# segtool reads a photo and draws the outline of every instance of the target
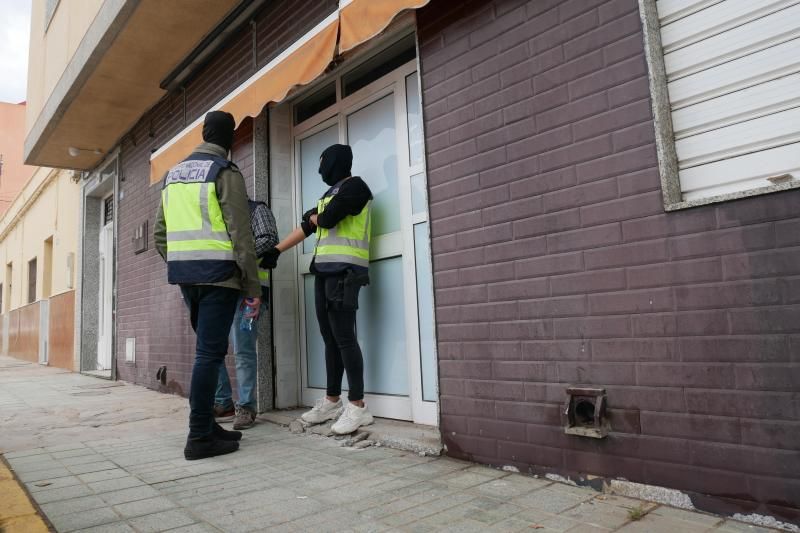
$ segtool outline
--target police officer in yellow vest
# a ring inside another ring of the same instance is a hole
[[[298,244],[315,231],[318,238],[310,271],[315,275],[315,308],[320,331],[324,341],[327,382],[326,396],[320,399],[314,408],[301,416],[306,422],[316,424],[335,419],[332,429],[337,434],[351,433],[361,426],[371,424],[373,419],[364,402],[363,358],[356,336],[356,315],[359,288],[368,283],[369,250],[370,242],[372,193],[366,183],[359,177],[351,177],[352,151],[349,146],[336,144],[327,148],[321,155],[319,171],[324,182],[330,187],[318,202],[317,207],[307,211],[300,226],[268,253],[262,265],[273,266],[281,252]],[[349,385],[348,404],[344,408],[341,399],[342,378],[346,371]]]
[[[197,336],[196,355],[191,375],[189,434],[184,452],[185,458],[190,460],[230,453],[238,449],[241,432],[227,431],[214,422],[212,411],[219,370],[228,349],[228,337],[240,295],[245,296],[252,309],[259,310],[261,292],[246,190],[242,175],[228,157],[233,141],[235,121],[229,113],[216,111],[206,114],[203,130],[203,141],[188,158],[171,169],[165,177],[154,232],[155,243],[159,253],[167,261],[168,283],[179,285],[190,312],[191,324]]]

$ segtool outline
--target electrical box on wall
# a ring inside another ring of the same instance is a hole
[[[134,230],[134,232],[132,240],[133,244],[133,250],[135,254],[141,253],[147,250],[148,246],[148,229],[148,221],[146,220]]]
[[[135,363],[135,338],[126,338],[125,347],[125,359],[126,363]]]

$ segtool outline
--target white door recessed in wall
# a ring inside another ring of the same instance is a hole
[[[103,224],[99,237],[99,288],[98,325],[97,370],[110,371],[112,367],[113,339],[113,260],[114,256],[113,223],[113,195],[103,200],[103,213],[102,220]]]
[[[325,86],[334,103],[294,126],[296,212],[301,213],[314,206],[327,189],[318,172],[320,155],[325,148],[336,143],[350,144],[353,151],[352,175],[362,177],[373,192],[370,282],[360,293],[357,317],[357,334],[364,357],[365,399],[374,415],[429,424],[437,424],[437,389],[431,264],[418,76],[415,60],[403,63],[388,74],[348,90],[348,72],[337,78],[335,87]],[[301,329],[302,371],[302,402],[309,406],[325,393],[326,380],[324,347],[317,323],[314,304],[314,277],[309,270],[317,238],[312,236],[303,243],[298,259],[300,302],[303,311]],[[370,75],[355,67],[355,84]]]

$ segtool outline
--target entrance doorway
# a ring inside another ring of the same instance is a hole
[[[325,83],[322,88],[294,103],[293,135],[295,219],[317,202],[327,189],[318,172],[320,153],[334,143],[350,144],[354,152],[352,175],[362,177],[373,192],[370,285],[361,290],[357,320],[358,337],[364,356],[365,398],[375,416],[406,420],[432,425],[437,424],[437,389],[432,282],[420,96],[414,39],[413,34]],[[300,396],[303,404],[312,405],[325,391],[324,349],[314,310],[314,279],[309,270],[316,240],[312,235],[298,248],[297,269],[301,323],[300,332],[301,370]]]
[[[113,194],[103,199],[103,217],[99,238],[98,257],[99,261],[98,322],[97,371],[111,371],[113,348],[113,266],[114,262],[113,215]]]
[[[100,377],[114,378],[115,362],[114,354],[115,348],[114,314],[115,296],[115,232],[118,162],[115,153],[82,183],[82,204],[80,248],[80,264],[76,306],[79,310],[77,348],[80,354],[80,371]]]

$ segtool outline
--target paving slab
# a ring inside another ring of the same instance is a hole
[[[138,532],[169,530],[176,533],[348,531],[357,532],[409,531],[502,532],[506,531],[691,533],[695,531],[731,533],[771,531],[705,514],[675,509],[443,457],[423,455],[412,451],[373,446],[362,450],[340,446],[341,441],[308,433],[292,434],[287,427],[260,418],[256,425],[244,433],[239,452],[209,460],[186,462],[182,456],[187,418],[186,399],[123,383],[98,383],[98,379],[0,358],[0,403],[5,411],[0,426],[6,458],[57,531]],[[638,506],[648,512],[641,520],[631,521],[628,512]],[[102,390],[103,395],[74,394]],[[380,424],[388,429],[398,423]]]
[[[107,508],[97,508],[82,511],[48,517],[56,530],[66,532],[78,530],[121,521],[120,516],[111,509]]]
[[[128,523],[135,528],[135,530],[141,533],[152,533],[171,530],[196,523],[195,518],[189,515],[186,511],[174,509],[172,510],[150,514],[132,519]]]
[[[97,496],[92,495],[49,503],[44,504],[40,506],[45,515],[50,517],[106,507],[109,506],[104,500]]]

